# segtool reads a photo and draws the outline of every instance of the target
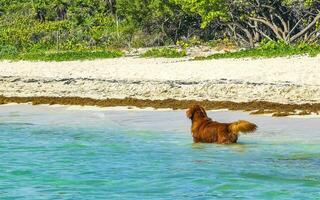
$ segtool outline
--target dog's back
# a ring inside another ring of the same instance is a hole
[[[205,120],[199,123],[198,125],[193,123],[192,126],[192,133],[194,141],[194,142],[211,143],[225,143],[223,144],[229,143],[233,143],[237,142],[238,136],[239,135],[230,133],[229,128],[230,123],[221,123],[208,119],[210,120]]]
[[[228,144],[237,142],[239,132],[243,132],[246,133],[255,131],[257,127],[255,124],[242,120],[237,121],[232,123],[221,123],[211,120],[207,115],[203,107],[195,105],[188,109],[186,114],[192,121],[192,134],[194,142],[213,143]]]

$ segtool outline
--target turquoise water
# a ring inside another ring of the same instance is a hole
[[[320,199],[320,119],[295,119],[252,116],[239,112],[209,112],[210,116],[221,121],[231,121],[241,118],[256,122],[261,128],[254,134],[241,137],[238,145],[193,144],[189,131],[190,123],[184,116],[184,111],[109,111],[87,110],[71,110],[64,107],[56,107],[20,105],[18,106],[0,106],[0,199],[25,199],[29,200],[46,199],[74,199],[78,200],[99,199]]]

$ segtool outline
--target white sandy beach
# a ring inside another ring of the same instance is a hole
[[[237,102],[244,102],[257,100],[284,103],[320,103],[320,57],[300,57],[263,59],[228,59],[197,61],[187,61],[183,59],[158,59],[126,58],[108,59],[89,61],[55,62],[32,62],[22,61],[18,62],[0,61],[0,95],[9,96],[52,96],[65,97],[70,96],[89,97],[97,99],[112,98],[123,98],[127,97],[143,99],[190,99],[220,101],[227,100]]]

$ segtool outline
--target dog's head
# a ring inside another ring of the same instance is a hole
[[[190,106],[186,112],[186,116],[190,119],[192,120],[197,113],[200,116],[198,117],[203,117],[203,118],[207,117],[207,115],[204,108],[201,106],[197,104],[196,105]]]

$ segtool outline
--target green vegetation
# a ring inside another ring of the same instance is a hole
[[[282,42],[266,41],[261,44],[260,47],[252,49],[247,49],[234,52],[220,53],[215,54],[205,57],[198,57],[194,59],[198,60],[209,59],[233,58],[244,58],[248,57],[255,58],[262,58],[281,57],[297,55],[304,55],[315,56],[319,54],[320,54],[320,46],[315,44],[310,45],[305,43],[296,44],[292,45],[289,45],[284,42]]]
[[[183,48],[201,44],[220,44],[222,49],[232,46],[251,48],[258,47],[260,43],[266,40],[285,43],[289,49],[289,54],[304,52],[313,55],[317,50],[306,50],[308,45],[314,47],[320,43],[320,0],[246,0],[242,1],[224,0],[92,0],[0,0],[0,59],[37,59],[60,60],[55,56],[61,56],[65,60],[69,56],[82,59],[86,58],[109,57],[109,49],[126,49],[142,47],[155,47],[173,45],[177,45]],[[259,48],[255,50],[248,49],[245,54],[265,54],[266,49]],[[282,55],[286,52],[278,49],[270,52],[270,56],[277,53]],[[305,44],[303,50],[295,48],[301,44]],[[163,52],[150,52],[160,56]],[[237,54],[244,54],[243,50]]]
[[[62,61],[83,60],[89,60],[107,58],[114,58],[123,56],[123,52],[115,50],[111,50],[113,51],[72,51],[58,52],[32,53],[10,54],[6,54],[2,56],[0,56],[0,60],[2,59],[15,60],[19,60],[40,61]]]
[[[215,23],[225,28],[224,33],[229,35],[232,38],[239,43],[245,44],[252,48],[264,38],[276,41],[283,41],[288,44],[299,42],[311,42],[318,41],[320,32],[320,0],[244,0],[240,1],[228,0],[174,0],[175,3],[181,6],[184,11],[198,14],[202,19],[202,27],[204,28],[214,23]]]
[[[88,52],[95,51],[101,52],[105,50],[107,55],[109,49],[125,49],[134,47],[147,47],[162,46],[174,44],[180,38],[186,38],[195,35],[200,35],[208,40],[212,38],[209,32],[203,29],[197,27],[201,19],[196,15],[183,12],[181,8],[168,0],[148,0],[146,1],[138,0],[35,0],[31,1],[25,0],[0,0],[0,59],[9,58],[13,58],[36,59],[36,55],[52,55],[46,52],[62,52],[63,55],[78,55],[80,51]]]
[[[167,48],[154,48],[149,50],[147,50],[143,55],[142,53],[142,57],[157,57],[174,58],[185,57],[186,55],[186,51],[184,50],[179,50]]]

